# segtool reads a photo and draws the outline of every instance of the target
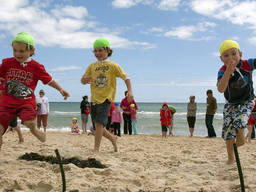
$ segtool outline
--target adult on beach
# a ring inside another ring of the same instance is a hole
[[[196,120],[197,102],[196,104],[195,100],[195,96],[190,96],[189,99],[189,103],[187,105],[187,120],[189,127],[190,136],[192,137],[194,132],[194,128]]]
[[[94,54],[97,60],[97,61],[90,64],[87,68],[84,74],[81,79],[81,83],[85,85],[86,84],[90,83],[91,93],[91,116],[95,131],[94,153],[99,153],[102,136],[106,137],[112,144],[116,153],[118,151],[117,144],[117,137],[107,131],[105,128],[108,121],[108,114],[110,109],[111,103],[115,101],[116,85],[116,78],[120,78],[124,80],[126,86],[128,91],[127,93],[127,97],[129,100],[133,100],[133,96],[131,84],[130,79],[120,66],[116,63],[107,59],[112,55],[112,49],[110,48],[110,44],[108,40],[104,38],[98,38],[94,43]]]
[[[124,128],[124,134],[127,134],[129,131],[129,135],[132,135],[132,128],[131,113],[131,109],[130,105],[133,104],[135,105],[135,109],[137,112],[138,108],[136,102],[135,102],[133,98],[133,100],[129,100],[128,97],[128,91],[125,91],[125,98],[123,98],[120,104],[121,109],[122,107],[123,112]]]
[[[82,127],[82,131],[83,135],[85,133],[87,133],[87,128],[86,130],[88,119],[88,117],[91,111],[91,106],[89,102],[88,101],[88,96],[86,95],[82,97],[83,99],[80,104],[81,113]]]
[[[40,97],[36,98],[37,108],[37,128],[40,129],[41,127],[41,123],[42,123],[44,128],[44,132],[46,132],[47,126],[48,117],[49,111],[49,104],[48,99],[45,95],[44,89],[43,91],[42,88],[39,92],[39,96]]]
[[[208,133],[208,138],[215,138],[216,136],[216,135],[213,125],[214,114],[216,113],[217,107],[217,102],[215,97],[213,97],[213,93],[211,89],[207,90],[206,95],[207,93],[207,103],[206,112],[205,121]]]

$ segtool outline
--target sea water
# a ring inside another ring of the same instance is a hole
[[[78,117],[78,122],[81,128],[80,102],[50,102],[50,113],[48,119],[48,130],[61,131],[70,131],[69,125],[70,125],[73,117]],[[160,113],[160,109],[163,103],[137,103],[138,107],[137,118],[137,129],[139,133],[144,134],[161,134]],[[187,114],[187,103],[168,103],[169,105],[173,105],[177,110],[174,116],[173,135],[189,135],[189,131],[186,114]],[[194,133],[195,136],[207,136],[207,129],[205,125],[205,121],[206,103],[198,103],[197,108],[196,121]],[[216,113],[214,116],[213,125],[215,129],[217,136],[221,135],[222,124],[223,120],[223,115],[222,113],[224,104],[218,104],[218,108]],[[91,124],[91,120],[90,117],[86,128],[88,129]],[[123,125],[122,123],[121,131],[123,131]]]

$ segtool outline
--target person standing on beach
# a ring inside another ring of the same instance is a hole
[[[127,91],[125,91],[125,98],[121,100],[120,107],[122,108],[123,112],[124,128],[124,134],[127,134],[129,131],[129,135],[132,135],[132,127],[131,114],[131,110],[130,105],[133,104],[135,105],[135,110],[139,110],[138,109],[136,102],[134,100],[130,101],[129,101],[127,93],[129,92]]]
[[[88,101],[88,96],[86,95],[82,97],[84,98],[83,99],[80,104],[81,113],[82,127],[82,132],[83,134],[87,133],[87,128],[86,130],[88,119],[88,117],[91,111],[91,106],[89,102]]]
[[[0,150],[2,145],[2,137],[6,131],[10,123],[15,116],[18,116],[23,124],[30,129],[31,133],[36,137],[42,142],[46,142],[46,133],[39,130],[36,126],[35,120],[36,116],[36,101],[34,91],[36,87],[39,80],[48,85],[58,90],[64,97],[65,100],[69,97],[69,93],[62,89],[62,87],[55,81],[52,78],[46,71],[43,65],[40,64],[30,57],[35,54],[34,41],[32,35],[24,32],[21,32],[16,35],[12,42],[13,53],[14,57],[10,58],[3,59],[0,68],[0,77],[4,79],[4,89],[2,97],[0,101]]]
[[[167,103],[165,102],[164,102],[161,109],[160,110],[160,118],[162,130],[162,138],[166,138],[167,134],[168,127],[170,126],[172,115]]]
[[[114,103],[114,108],[112,112],[112,116],[111,121],[112,126],[114,129],[114,135],[116,135],[120,137],[121,137],[121,133],[120,129],[122,121],[122,114],[120,109],[118,105],[118,103]]]
[[[42,123],[44,128],[44,132],[46,132],[48,116],[49,112],[49,104],[48,99],[45,95],[44,89],[43,91],[42,88],[39,92],[40,97],[38,98],[36,98],[37,108],[37,128],[40,129],[41,127],[41,121]]]
[[[231,164],[235,162],[234,155],[233,142],[239,147],[245,144],[244,130],[247,126],[249,117],[251,113],[254,106],[254,94],[252,76],[252,72],[256,67],[256,59],[241,60],[242,54],[239,45],[236,41],[232,40],[224,40],[220,46],[219,50],[220,54],[220,58],[224,65],[220,69],[218,73],[217,84],[218,92],[223,93],[226,100],[223,111],[223,120],[222,137],[226,143],[227,153],[228,157],[227,164]]]
[[[189,99],[189,103],[187,105],[187,120],[189,127],[190,136],[192,137],[193,136],[194,128],[196,120],[197,102],[196,104],[195,100],[195,96],[190,96]]]
[[[123,79],[126,85],[128,91],[127,94],[127,99],[131,101],[133,100],[133,96],[130,78],[127,77],[127,75],[118,64],[107,59],[112,55],[112,49],[110,48],[110,44],[108,40],[104,38],[98,38],[94,43],[94,54],[97,59],[97,61],[90,64],[87,68],[84,74],[81,79],[81,83],[85,85],[86,84],[90,83],[91,93],[91,115],[92,121],[95,129],[95,135],[94,152],[99,153],[102,136],[106,137],[113,145],[115,153],[118,151],[117,144],[117,137],[108,132],[104,127],[105,127],[108,121],[108,114],[110,109],[111,103],[115,101],[116,85],[116,78],[118,77]]]
[[[208,138],[216,138],[216,134],[213,126],[214,113],[215,115],[217,108],[217,102],[215,98],[214,99],[212,90],[207,90],[206,95],[207,93],[207,101],[206,114],[205,121],[208,133]]]
[[[131,104],[130,106],[131,112],[131,118],[132,124],[132,128],[134,135],[135,135],[139,134],[137,132],[137,110],[135,108],[135,104]]]
[[[174,119],[174,115],[176,112],[176,108],[174,106],[170,105],[168,105],[169,110],[170,109],[172,116],[170,124],[168,128],[169,128],[169,136],[173,136],[173,131],[172,133],[173,129]]]

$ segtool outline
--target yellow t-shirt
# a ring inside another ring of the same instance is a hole
[[[114,102],[116,90],[116,79],[117,77],[121,78],[125,80],[127,76],[126,74],[119,65],[114,62],[110,61],[106,61],[102,62],[94,62],[89,65],[84,74],[83,77],[87,76],[91,76],[93,80],[92,81],[90,85],[91,89],[91,102],[94,102],[99,104],[104,102],[107,98],[110,102]]]

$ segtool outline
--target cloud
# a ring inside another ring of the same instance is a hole
[[[139,46],[145,48],[150,48],[154,46],[146,42],[134,42],[120,36],[120,34],[116,34],[109,30],[102,31],[101,25],[96,21],[92,20],[86,8],[81,6],[59,5],[50,4],[49,2],[41,3],[37,4],[38,1],[18,0],[14,0],[10,1],[0,0],[1,7],[0,8],[0,30],[7,35],[14,35],[19,32],[24,31],[31,33],[34,36],[36,45],[40,45],[48,47],[57,46],[65,48],[91,48],[94,40],[100,37],[108,38],[111,43],[111,46],[117,48],[134,48]]]
[[[135,6],[139,4],[147,5],[157,7],[158,9],[167,11],[172,10],[172,11],[177,9],[176,8],[179,6],[180,2],[180,0],[161,0],[159,3],[159,0],[116,0],[112,1],[112,6],[116,8],[129,8]]]
[[[183,26],[181,26],[172,28],[170,31],[164,33],[164,36],[167,37],[175,37],[179,39],[194,40],[196,40],[196,38],[194,38],[194,34],[200,32],[204,32],[208,30],[210,28],[212,28],[216,26],[216,24],[211,22],[201,22],[195,25]],[[201,37],[197,40],[202,39],[204,39]]]
[[[54,72],[60,72],[69,71],[80,70],[83,68],[76,66],[61,66],[63,67],[58,67],[54,69],[50,69],[49,71]]]
[[[161,1],[158,6],[159,9],[162,10],[168,11],[171,10],[176,10],[180,3],[180,0],[161,0]]]

